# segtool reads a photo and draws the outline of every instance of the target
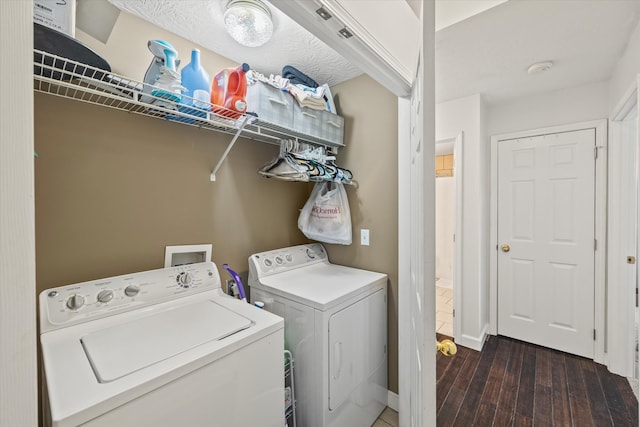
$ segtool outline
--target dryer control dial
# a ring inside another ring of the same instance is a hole
[[[183,288],[188,288],[191,286],[192,280],[192,276],[190,273],[186,272],[182,272],[177,275],[176,280],[179,286]]]
[[[76,294],[74,294],[67,299],[66,304],[67,307],[72,310],[76,310],[82,307],[85,303],[85,299],[82,295]]]
[[[135,285],[128,285],[124,290],[124,294],[129,297],[133,297],[137,295],[140,291],[140,290],[139,286]]]
[[[97,297],[97,301],[101,303],[106,303],[110,302],[113,298],[114,294],[112,290],[103,290],[98,293]]]

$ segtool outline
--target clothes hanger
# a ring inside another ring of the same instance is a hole
[[[284,180],[310,182],[327,181],[353,185],[357,185],[350,170],[338,167],[335,163],[335,156],[327,154],[325,147],[320,146],[318,147],[295,140],[282,140],[280,143],[279,155],[275,158],[265,164],[257,173],[267,177],[272,177]]]

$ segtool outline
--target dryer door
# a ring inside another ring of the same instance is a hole
[[[382,364],[386,364],[386,312],[385,291],[382,289],[332,315],[329,320],[329,409],[334,410],[340,407],[343,403],[351,398],[355,399],[361,405],[373,398],[375,387],[367,382]],[[354,393],[361,385],[361,389]]]

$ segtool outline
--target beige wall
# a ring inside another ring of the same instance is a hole
[[[389,390],[398,392],[398,218],[398,174],[397,137],[398,133],[397,112],[397,97],[367,76],[362,76],[331,88],[346,122],[346,147],[339,152],[339,163],[352,171],[359,185],[357,189],[348,185],[347,189],[352,217],[353,241],[352,246],[327,245],[330,259],[334,262],[386,273],[389,277],[388,290],[388,342]],[[370,246],[360,246],[360,231],[363,227],[370,230]]]
[[[108,276],[163,267],[165,245],[213,243],[213,261],[219,264],[227,262],[239,271],[247,271],[247,258],[251,253],[304,242],[305,238],[297,229],[298,210],[304,203],[310,188],[308,184],[270,180],[260,177],[255,171],[279,152],[276,146],[240,139],[218,173],[216,182],[210,182],[209,175],[231,137],[226,135],[41,94],[35,94],[35,143],[39,157],[36,161],[36,207],[37,279],[38,291],[51,287]]]
[[[240,139],[218,173],[216,182],[209,182],[209,174],[232,137],[213,132],[36,93],[35,100],[36,187],[37,291],[50,287],[130,272],[163,267],[165,245],[213,243],[213,261],[219,264],[226,262],[239,271],[246,272],[250,253],[307,242],[297,228],[297,217],[312,188],[311,184],[285,182],[261,177],[255,172],[279,152],[276,146]],[[367,76],[363,76],[333,88],[346,122],[345,148],[340,150],[337,163],[352,170],[360,188],[347,187],[353,222],[354,244],[350,246],[327,245],[331,260],[337,263],[383,272],[389,274],[389,389],[397,393],[397,98]],[[140,80],[151,58],[146,46],[148,38],[168,39],[186,57],[192,44],[122,12],[106,46],[79,31],[77,36],[109,61],[115,71]],[[203,63],[211,74],[234,63],[203,49]],[[359,246],[360,228],[371,229],[371,247]]]

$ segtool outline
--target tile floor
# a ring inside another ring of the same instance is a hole
[[[452,337],[453,337],[453,297],[451,288],[436,286],[436,332]]]
[[[376,421],[371,427],[399,427],[399,418],[398,413],[391,408],[387,407]]]

